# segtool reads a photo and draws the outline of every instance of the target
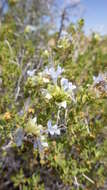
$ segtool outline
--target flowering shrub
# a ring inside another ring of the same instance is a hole
[[[67,36],[59,40],[56,46],[45,50],[41,48],[36,59],[37,63],[33,65],[35,57],[35,48],[31,40],[26,40],[22,48],[24,36],[15,36],[16,26],[10,25],[7,33],[7,27],[3,24],[0,36],[0,85],[0,179],[1,189],[35,189],[72,189],[89,189],[91,190],[107,188],[106,182],[107,178],[107,162],[106,158],[107,148],[107,141],[105,137],[107,132],[106,126],[107,122],[106,116],[107,112],[107,83],[106,62],[105,58],[107,56],[100,45],[100,40],[93,34],[90,41],[83,33],[79,22],[77,29],[76,26],[70,28]],[[78,43],[78,35],[81,40]],[[84,42],[87,45],[84,47]]]

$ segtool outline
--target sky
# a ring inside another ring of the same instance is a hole
[[[81,0],[81,4],[84,6],[85,10],[83,14],[83,16],[85,20],[85,29],[86,33],[89,33],[91,28],[91,31],[97,31],[101,33],[102,34],[107,34],[107,0]]]
[[[69,3],[75,3],[79,4],[80,2],[81,9],[80,7],[81,12],[80,16],[79,14],[79,9],[77,9],[78,15],[79,15],[76,19],[73,20],[75,20],[80,17],[84,18],[85,22],[85,26],[84,29],[86,33],[87,34],[88,34],[93,31],[96,32],[98,32],[102,34],[107,34],[107,0],[56,0],[59,4],[60,8],[61,6],[64,2]],[[71,16],[71,22],[73,18]]]

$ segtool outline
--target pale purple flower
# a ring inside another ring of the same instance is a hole
[[[48,67],[45,67],[45,70],[43,71],[43,75],[49,75],[49,71]]]
[[[21,109],[18,113],[19,116],[23,116],[24,115],[24,111],[22,110]]]
[[[33,77],[35,74],[36,69],[32,70],[28,70],[27,72],[27,74],[29,77]]]
[[[51,77],[55,85],[57,82],[57,80],[60,75],[61,75],[64,70],[65,69],[63,69],[58,65],[57,69],[56,71],[54,67],[50,67],[49,69],[46,67],[43,73],[43,74],[48,75]]]
[[[73,82],[69,82],[69,90],[72,91],[76,89],[76,86],[71,83]]]
[[[68,92],[69,90],[69,92],[74,90],[75,88],[76,90],[76,86],[71,83],[73,82],[69,82],[68,79],[64,78],[62,78],[61,81],[61,87],[65,90],[63,91]]]
[[[53,136],[54,135],[60,135],[60,129],[57,128],[59,127],[55,124],[56,125],[52,125],[52,123],[50,119],[47,124],[48,128],[48,133]]]
[[[24,132],[22,128],[18,128],[15,133],[14,140],[18,148],[19,147],[23,144],[22,143],[24,138]]]
[[[93,76],[94,84],[94,85],[98,84],[103,81],[104,81],[104,76],[100,73],[97,77]]]
[[[62,78],[61,81],[61,86],[63,90],[64,88],[64,91],[68,93],[74,102],[76,102],[74,95],[74,91],[76,88],[76,86],[71,83],[73,82],[69,82],[68,79],[64,78]]]
[[[98,83],[99,84],[101,85],[103,90],[106,92],[107,92],[107,73],[102,74],[100,73],[97,77],[93,76],[94,83],[93,84],[95,87]],[[101,83],[102,81],[102,85]]]
[[[65,90],[63,91],[67,91],[69,88],[69,84],[68,79],[64,78],[62,78],[61,81],[61,87]]]
[[[34,146],[34,149],[37,149],[38,148],[41,153],[43,150],[43,148],[47,148],[48,147],[48,143],[46,141],[45,137],[42,135],[36,139],[33,146]]]
[[[34,145],[34,149],[38,149],[40,153],[41,152],[43,151],[43,147],[42,147],[40,138],[37,138],[35,141],[33,147]]]

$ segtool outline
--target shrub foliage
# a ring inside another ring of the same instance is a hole
[[[23,32],[17,36],[17,26],[12,18],[8,17],[5,20],[0,29],[0,189],[40,190],[45,189],[71,189],[69,190],[77,189],[98,190],[107,188],[106,182],[107,178],[107,141],[106,137],[107,131],[107,82],[106,61],[107,55],[103,44],[105,39],[94,33],[90,38],[86,37],[83,31],[83,20],[81,20],[75,25],[72,24],[68,27],[66,36],[61,37],[58,41],[54,37],[55,44],[51,46],[37,48],[30,37],[31,33],[30,29]]]

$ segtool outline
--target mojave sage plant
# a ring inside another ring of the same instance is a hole
[[[71,189],[84,189],[95,190],[106,189],[107,167],[107,162],[106,158],[107,150],[107,142],[106,138],[107,130],[106,126],[107,124],[107,100],[107,93],[106,62],[107,56],[103,44],[107,40],[102,38],[100,39],[93,33],[89,40],[83,32],[82,26],[84,21],[80,20],[76,25],[72,24],[68,27],[66,37],[62,37],[52,49],[44,48],[36,49],[34,43],[29,37],[29,31],[17,36],[17,27],[12,21],[3,24],[2,29],[0,27],[0,78],[2,82],[0,84],[0,189],[27,189],[31,190],[40,189],[56,189],[60,190]],[[6,38],[9,43],[4,43]],[[29,30],[36,30],[30,27]]]

